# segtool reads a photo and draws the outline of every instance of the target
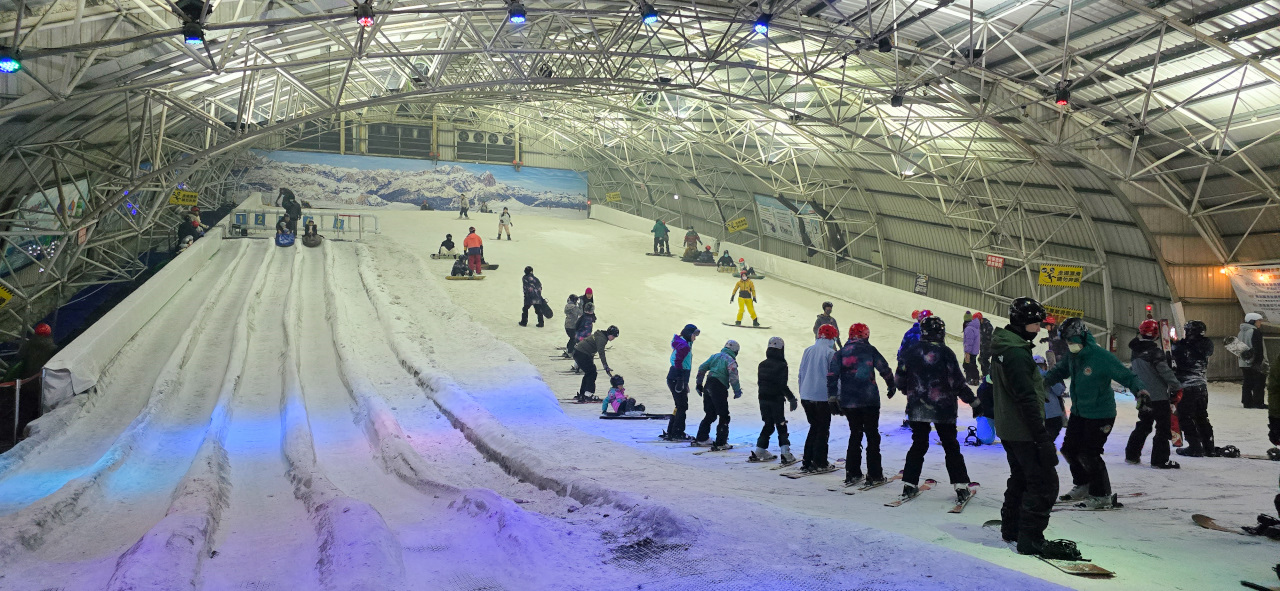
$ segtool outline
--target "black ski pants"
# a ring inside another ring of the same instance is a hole
[[[667,237],[660,238],[655,235],[654,239],[653,252],[656,253],[664,253],[669,254],[669,241]]]
[[[583,372],[579,393],[580,396],[590,396],[594,395],[596,387],[597,370],[594,360],[594,355],[590,355],[575,350],[573,354],[574,359],[577,365]]]
[[[759,400],[761,415],[764,424],[756,444],[758,448],[768,449],[771,437],[776,429],[778,436],[778,442],[780,446],[790,446],[788,429],[785,414],[785,400],[779,399],[777,400]]]
[[[1153,445],[1150,460],[1152,465],[1161,465],[1169,462],[1170,452],[1171,426],[1171,403],[1167,400],[1149,402],[1139,410],[1137,423],[1128,440],[1125,451],[1126,459],[1134,462],[1139,461],[1146,437],[1152,434],[1154,429]]]
[[[1184,387],[1182,399],[1177,405],[1177,412],[1179,420],[1189,452],[1214,452],[1214,439],[1213,428],[1209,421],[1207,409],[1208,405],[1208,395],[1206,386]]]
[[[824,468],[829,465],[828,454],[829,435],[832,413],[829,403],[825,401],[818,401],[802,400],[801,403],[810,427],[805,443],[802,462],[802,468]]]
[[[1001,532],[1004,539],[1018,541],[1019,552],[1036,548],[1044,538],[1044,532],[1050,520],[1050,514],[1059,490],[1058,474],[1055,468],[1042,462],[1034,442],[1005,440],[1001,442],[1005,449],[1010,472],[1001,509]]]
[[[566,328],[565,330],[568,340],[566,345],[565,350],[572,354],[577,341],[576,336],[576,331],[572,328]]]
[[[936,430],[945,454],[945,462],[950,482],[967,484],[971,483],[956,434],[956,425],[952,423],[934,423],[919,421],[909,421],[912,432],[912,444],[908,451],[903,472],[903,480],[905,484],[918,485],[925,455],[930,445],[929,436],[931,427]]]
[[[688,402],[690,371],[672,366],[669,370],[666,381],[673,398],[675,407],[666,431],[668,436],[680,436],[685,434],[686,424],[686,414],[689,406]]]
[[[703,397],[703,407],[705,415],[699,426],[695,440],[700,441],[707,441],[710,437],[711,424],[717,421],[716,436],[713,445],[722,446],[727,444],[730,419],[728,401],[728,387],[715,378],[706,380]]]
[[[1244,408],[1262,408],[1265,402],[1265,390],[1266,374],[1258,368],[1252,367],[1241,368],[1243,376],[1242,391],[1242,404]]]
[[[849,424],[850,436],[846,456],[846,480],[862,476],[861,466],[862,460],[862,441],[864,434],[866,439],[866,480],[875,480],[883,478],[882,460],[880,450],[880,434],[878,430],[880,407],[869,408],[844,408],[843,413]]]
[[[524,304],[520,321],[520,325],[527,325],[529,309],[532,307],[534,309],[537,319],[537,326],[542,327],[544,324],[544,318],[539,303],[540,299],[538,297],[526,294],[524,297]]]
[[[1055,442],[1055,446],[1058,437],[1063,429],[1064,417],[1058,416],[1059,417],[1045,418],[1045,424],[1046,430],[1051,437],[1051,441]]]
[[[1107,467],[1102,457],[1107,439],[1114,425],[1115,418],[1090,419],[1074,413],[1068,420],[1061,451],[1068,463],[1074,485],[1088,485],[1090,496],[1108,496],[1112,493]]]

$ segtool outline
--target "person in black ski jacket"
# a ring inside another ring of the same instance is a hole
[[[985,317],[981,318],[980,331],[979,361],[980,371],[983,376],[988,375],[991,367],[991,354],[992,338],[994,331],[994,325]]]
[[[544,301],[541,295],[542,286],[540,282],[533,273],[533,268],[527,265],[524,270],[524,275],[522,280],[524,303],[521,319],[519,323],[520,326],[527,326],[528,317],[528,313],[531,306],[533,307],[537,318],[537,327],[544,327],[544,319],[541,307]]]
[[[758,380],[760,412],[764,424],[757,440],[756,449],[752,452],[748,462],[764,462],[772,460],[778,457],[768,451],[769,441],[776,427],[778,440],[783,455],[789,455],[789,438],[784,403],[784,399],[789,403],[791,412],[798,408],[797,398],[788,386],[789,369],[784,354],[784,340],[779,337],[771,337],[768,342],[765,360],[758,365]]]
[[[296,235],[297,231],[297,224],[301,217],[302,213],[302,208],[292,191],[286,188],[281,188],[276,203],[282,207],[289,217],[288,233]]]
[[[1175,366],[1174,371],[1182,386],[1182,399],[1177,405],[1177,413],[1187,446],[1176,450],[1177,455],[1196,457],[1217,455],[1214,439],[1213,428],[1208,418],[1207,365],[1214,352],[1214,342],[1203,334],[1208,328],[1203,321],[1191,320],[1184,325],[1184,338],[1175,342],[1172,347],[1172,354]]]
[[[1154,432],[1151,460],[1151,467],[1163,469],[1178,469],[1181,465],[1169,459],[1170,448],[1172,405],[1178,404],[1181,391],[1181,383],[1167,363],[1166,355],[1156,340],[1159,336],[1159,323],[1149,318],[1139,325],[1139,336],[1130,341],[1129,346],[1131,353],[1131,370],[1147,388],[1147,395],[1137,395],[1139,413],[1137,423],[1128,440],[1126,448],[1126,461],[1131,464],[1138,464],[1146,437]]]
[[[612,377],[613,373],[607,362],[605,352],[607,345],[619,335],[619,329],[615,326],[611,326],[606,330],[597,331],[589,337],[578,342],[574,350],[574,357],[576,364],[583,372],[583,376],[577,398],[577,402],[599,401],[595,394],[597,371],[593,358],[598,354],[604,371]]]
[[[849,329],[847,343],[834,354],[830,361],[827,376],[828,401],[846,417],[850,428],[850,437],[846,453],[846,486],[854,486],[865,477],[861,470],[862,438],[866,436],[866,463],[865,484],[870,485],[884,482],[880,448],[879,420],[881,403],[875,377],[878,372],[886,385],[886,397],[891,399],[897,391],[892,370],[884,357],[869,341],[870,328],[862,323],[854,323]],[[824,324],[819,330],[821,337],[828,338],[834,336],[834,327]]]

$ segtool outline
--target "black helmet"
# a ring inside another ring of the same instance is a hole
[[[532,266],[527,266],[523,269],[525,274],[529,274],[533,273],[533,269]]]
[[[619,337],[619,329],[614,325],[610,325],[606,331],[607,336]]]
[[[1017,327],[1023,327],[1030,324],[1043,322],[1047,315],[1046,311],[1043,306],[1037,300],[1027,297],[1021,297],[1016,299],[1011,303],[1009,316],[1011,324]]]
[[[450,234],[446,234],[446,239],[451,239],[452,237],[452,235]]]
[[[822,304],[822,308],[833,308],[833,303],[829,301],[824,301]]]
[[[1203,321],[1195,320],[1190,320],[1184,326],[1184,333],[1187,337],[1194,336],[1203,336],[1207,329],[1207,325]]]
[[[920,338],[922,341],[935,342],[943,342],[945,335],[945,322],[938,316],[929,316],[920,322]]]
[[[1078,338],[1083,339],[1084,335],[1091,333],[1082,318],[1076,317],[1072,317],[1065,320],[1059,328],[1059,336],[1065,341],[1069,341],[1073,338]]]
[[[616,374],[611,377],[610,382],[611,386],[615,387],[624,386],[624,378],[620,374]]]

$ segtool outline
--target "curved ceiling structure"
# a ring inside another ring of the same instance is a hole
[[[6,144],[0,164],[7,235],[64,235],[46,274],[10,288],[25,296],[87,274],[120,274],[111,246],[162,221],[169,192],[183,182],[210,198],[229,192],[249,147],[278,147],[304,130],[351,129],[373,122],[433,122],[446,160],[455,126],[516,132],[527,163],[588,170],[594,195],[620,191],[623,207],[641,215],[672,215],[725,239],[724,222],[752,209],[756,193],[812,206],[825,231],[800,248],[746,231],[750,245],[909,289],[917,272],[931,277],[931,295],[989,311],[1029,291],[1106,329],[1135,326],[1144,303],[1234,328],[1240,309],[1219,269],[1226,263],[1272,259],[1280,249],[1280,199],[1275,180],[1280,125],[1280,2],[1270,1],[906,0],[655,3],[657,22],[642,22],[643,3],[587,0],[526,2],[527,22],[513,25],[503,2],[374,1],[370,26],[357,24],[355,2],[223,0],[205,14],[192,0],[71,0],[7,6],[8,51],[22,61],[20,73],[0,76]],[[69,212],[62,191],[58,218],[35,223],[22,210],[33,193],[88,179],[83,210]],[[1082,265],[1087,280],[1081,289],[1049,291],[1034,281],[1040,264]],[[184,44],[182,26],[202,20],[203,45]],[[1005,258],[1003,270],[985,266],[987,254]],[[753,27],[763,13],[771,14],[766,34]]]

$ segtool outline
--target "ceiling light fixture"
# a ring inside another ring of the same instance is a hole
[[[900,92],[896,92],[891,96],[890,103],[892,107],[903,107],[905,95]]]
[[[1055,90],[1055,103],[1059,106],[1065,106],[1069,104],[1071,93],[1070,87],[1071,85],[1071,80],[1064,80],[1059,82]]]
[[[18,72],[21,68],[21,64],[17,51],[0,45],[0,73],[10,74]]]
[[[657,24],[659,20],[659,15],[657,9],[651,4],[647,2],[642,2],[640,5],[640,12],[643,23],[651,26]]]
[[[769,31],[771,19],[773,18],[773,15],[769,13],[761,13],[755,22],[754,29],[759,35],[767,36]]]
[[[513,24],[522,24],[526,22],[527,16],[525,8],[523,4],[517,0],[510,3],[508,9],[509,21]]]
[[[367,1],[357,5],[355,10],[355,14],[357,22],[361,27],[368,28],[372,26],[374,21],[374,13],[371,3],[367,0]]]
[[[877,43],[879,53],[890,53],[893,49],[893,45],[891,41],[888,36],[880,38]]]
[[[189,21],[184,23],[181,30],[183,36],[184,44],[192,46],[199,46],[204,44],[204,33],[201,24],[196,21]]]

